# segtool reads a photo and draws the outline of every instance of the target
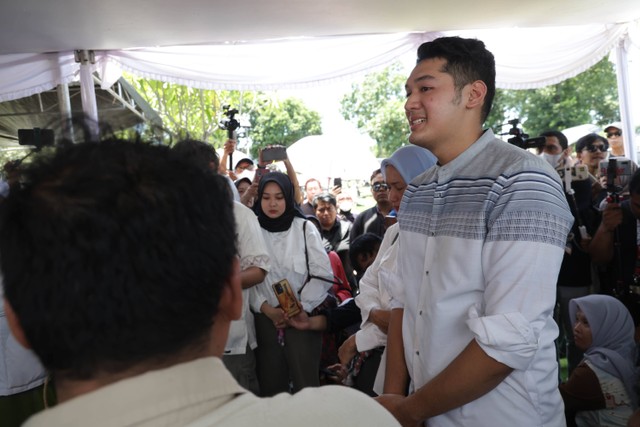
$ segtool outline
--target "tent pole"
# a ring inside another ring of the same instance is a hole
[[[59,84],[57,87],[58,102],[60,111],[63,133],[64,137],[74,142],[74,138],[73,127],[71,122],[72,114],[71,108],[69,91],[68,84]]]
[[[637,155],[634,138],[635,138],[635,131],[633,121],[633,111],[632,98],[630,94],[628,63],[628,49],[631,43],[627,34],[625,37],[620,40],[616,49],[616,67],[618,90],[620,110],[623,129],[625,157],[629,158],[637,163]]]
[[[98,115],[98,111],[95,93],[95,88],[92,73],[92,65],[95,61],[94,52],[86,50],[77,50],[75,53],[76,62],[80,62],[80,75],[81,97],[84,113],[87,119],[87,126],[91,133],[91,137],[96,140],[99,136]]]

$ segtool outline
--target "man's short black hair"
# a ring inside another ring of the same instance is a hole
[[[320,201],[332,204],[333,206],[337,208],[337,202],[336,198],[332,193],[326,192],[322,192],[314,197],[313,202],[313,208],[317,208],[319,200]]]
[[[562,149],[565,150],[568,148],[568,140],[566,136],[561,132],[556,130],[549,130],[544,132],[543,132],[539,135],[545,137],[556,137]]]
[[[235,225],[229,188],[224,179],[210,171],[184,161],[167,147],[113,140],[67,146],[48,154],[43,153],[21,171],[21,183],[0,206],[0,265],[4,279],[5,295],[16,313],[28,341],[45,367],[59,377],[71,379],[90,379],[96,374],[122,372],[140,363],[162,362],[183,352],[205,349],[209,342],[213,319],[217,311],[221,292],[231,274],[235,253]]]
[[[495,60],[493,54],[487,50],[484,43],[480,40],[457,37],[442,37],[422,44],[417,50],[418,63],[426,59],[440,58],[447,62],[441,71],[450,74],[453,78],[455,87],[458,93],[468,84],[478,80],[483,81],[487,87],[487,91],[482,109],[482,123],[486,120],[490,112],[495,94]]]
[[[363,255],[370,255],[374,253],[379,249],[382,239],[377,235],[371,232],[367,232],[355,238],[350,244],[349,249],[349,257],[352,266],[357,269],[359,268],[358,260],[358,256]]]
[[[186,161],[192,162],[200,166],[200,167],[210,169],[212,164],[214,166],[214,170],[217,171],[219,167],[219,157],[212,145],[202,141],[191,139],[185,139],[176,143],[173,147],[173,151],[176,153]]]
[[[580,153],[586,148],[592,145],[598,141],[603,143],[608,150],[609,144],[608,140],[604,137],[594,133],[590,133],[580,138],[576,143],[576,153]]]

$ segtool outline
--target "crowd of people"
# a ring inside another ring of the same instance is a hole
[[[168,147],[111,138],[75,144],[64,142],[13,169],[0,202],[0,267],[4,300],[0,318],[0,426],[18,426],[27,419],[25,426],[286,425],[431,426],[640,426],[638,362],[640,335],[640,170],[624,156],[620,123],[605,127],[606,136],[586,134],[572,148],[560,130],[545,131],[537,154],[500,140],[484,127],[495,93],[495,60],[481,40],[444,37],[420,45],[417,64],[407,79],[405,111],[410,129],[409,143],[384,159],[368,180],[375,205],[360,213],[352,212],[353,201],[337,182],[325,189],[317,178],[301,183],[284,150],[271,148],[285,171],[272,171],[271,160],[243,158],[229,166],[236,141],[226,141],[221,159],[209,143],[187,139]],[[562,374],[561,359],[567,361],[567,375]]]

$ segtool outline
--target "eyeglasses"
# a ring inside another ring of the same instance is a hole
[[[619,137],[623,134],[619,131],[617,132],[615,132],[607,133],[607,138],[618,137]]]
[[[385,183],[381,183],[377,182],[379,183],[374,183],[372,186],[373,191],[377,192],[390,190],[389,189],[389,186]]]
[[[597,151],[604,152],[605,152],[609,149],[604,145],[590,145],[584,148],[584,150],[586,150],[592,153],[596,153]]]

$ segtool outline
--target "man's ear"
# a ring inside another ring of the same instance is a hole
[[[30,349],[31,347],[27,339],[23,329],[17,316],[11,305],[5,297],[4,302],[4,309],[10,331],[18,342],[27,349]]]
[[[221,293],[218,309],[218,316],[224,316],[228,321],[241,319],[242,314],[243,300],[240,271],[240,265],[238,257],[234,257],[230,275],[227,279]]]
[[[468,98],[466,103],[466,107],[470,109],[477,108],[481,108],[484,102],[486,95],[487,91],[487,87],[485,83],[480,80],[476,80],[475,82],[471,83],[469,87]]]

